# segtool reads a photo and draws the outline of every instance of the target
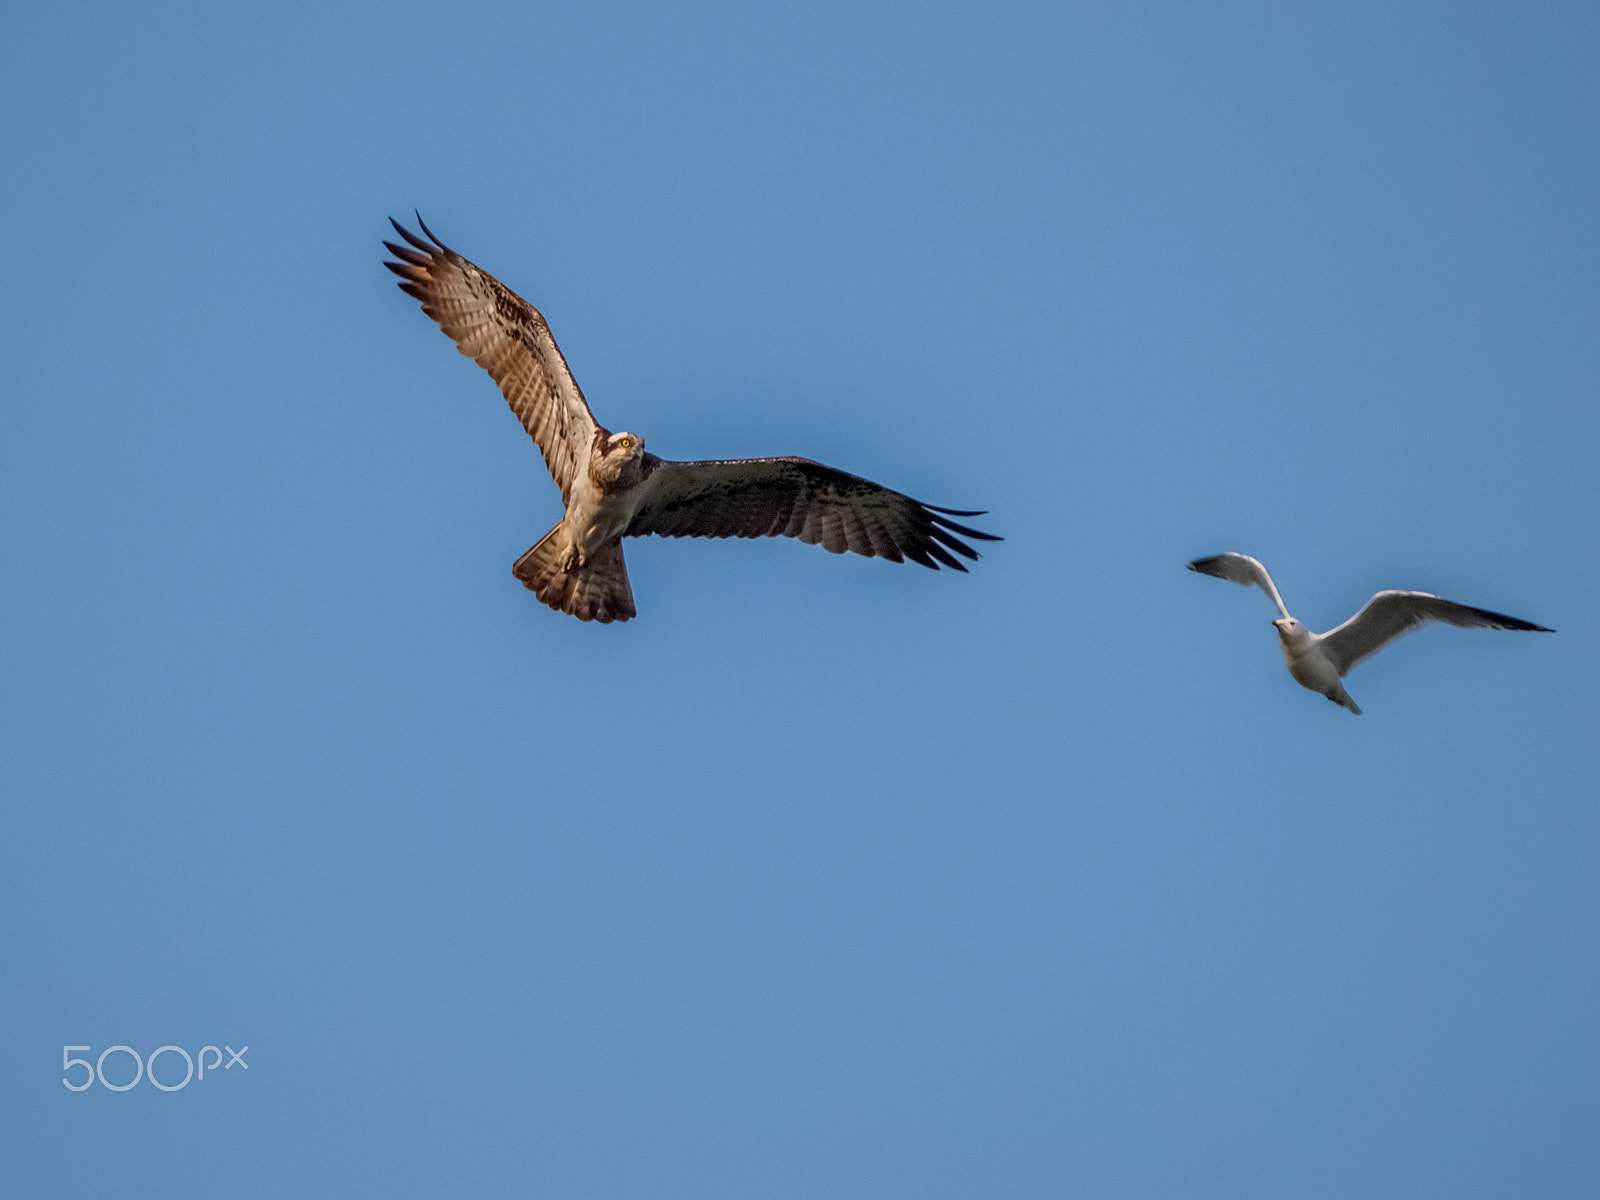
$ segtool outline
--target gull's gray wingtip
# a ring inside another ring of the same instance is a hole
[[[1219,564],[1230,556],[1225,554],[1202,557],[1191,561],[1187,565],[1187,569],[1213,577],[1228,578],[1219,572]]]
[[[1492,628],[1515,631],[1530,632],[1556,632],[1554,630],[1523,619],[1492,611],[1463,605],[1458,607],[1482,619]]]

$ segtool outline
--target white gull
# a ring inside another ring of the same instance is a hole
[[[1358,613],[1333,630],[1319,634],[1306,630],[1288,611],[1268,571],[1258,560],[1238,552],[1193,560],[1188,569],[1246,586],[1257,585],[1272,598],[1282,617],[1271,622],[1276,627],[1288,670],[1296,682],[1357,714],[1362,712],[1343,687],[1342,677],[1361,662],[1409,632],[1433,621],[1462,627],[1547,632],[1553,630],[1520,619],[1449,601],[1424,592],[1390,590],[1378,592]]]

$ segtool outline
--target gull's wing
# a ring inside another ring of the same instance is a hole
[[[1194,560],[1189,564],[1187,569],[1247,586],[1259,586],[1274,602],[1283,617],[1287,620],[1290,616],[1272,579],[1263,564],[1248,555],[1232,552],[1216,556]]]
[[[401,278],[400,288],[421,302],[423,310],[454,340],[462,354],[474,358],[496,381],[513,411],[538,446],[565,502],[576,471],[586,463],[598,426],[541,313],[499,281],[438,241],[417,217],[427,241],[390,219],[408,246],[385,242],[384,246],[401,261],[384,264]]]
[[[1553,630],[1513,617],[1452,602],[1427,593],[1390,590],[1377,593],[1363,609],[1340,626],[1320,636],[1319,642],[1341,675],[1403,635],[1430,622],[1441,622],[1460,627],[1549,632]]]
[[[981,513],[935,508],[866,480],[801,457],[685,462],[655,459],[643,501],[626,535],[733,537],[791,536],[839,554],[848,551],[898,562],[908,559],[935,570],[940,565],[966,571],[949,550],[975,560],[979,555],[953,534],[984,540],[1002,540],[948,520],[950,516],[975,516]]]

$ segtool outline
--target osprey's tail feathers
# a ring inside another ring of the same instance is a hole
[[[513,573],[541,601],[556,610],[572,614],[581,620],[607,623],[632,619],[636,614],[621,543],[614,542],[602,548],[582,567],[566,572],[559,566],[559,524],[514,563]]]

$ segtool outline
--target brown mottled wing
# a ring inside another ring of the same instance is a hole
[[[1452,602],[1427,593],[1389,590],[1376,594],[1360,612],[1338,627],[1321,636],[1321,643],[1342,675],[1398,638],[1430,622],[1441,622],[1460,627],[1549,632],[1547,628],[1516,618]]]
[[[989,541],[1001,539],[950,521],[949,516],[975,516],[979,513],[935,508],[866,480],[800,457],[688,462],[657,460],[645,487],[649,488],[626,535],[741,537],[790,536],[839,554],[848,550],[868,557],[879,556],[898,562],[908,559],[935,570],[940,564],[965,572],[966,568],[949,551],[974,560],[979,555],[954,534]]]
[[[438,241],[418,218],[427,241],[390,219],[407,245],[383,243],[401,261],[384,264],[401,278],[400,288],[420,301],[423,309],[456,343],[461,353],[475,359],[499,385],[511,408],[540,449],[565,502],[578,465],[587,461],[597,424],[541,313],[502,283]]]

